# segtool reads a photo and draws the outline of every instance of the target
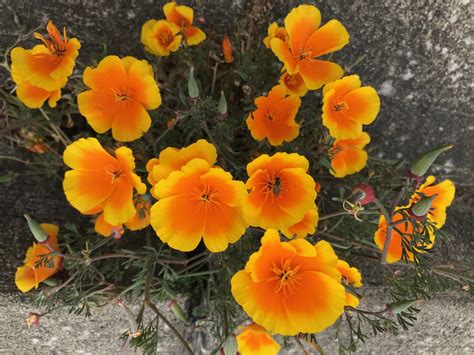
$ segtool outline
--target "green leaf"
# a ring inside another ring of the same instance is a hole
[[[188,81],[188,92],[189,96],[193,99],[195,99],[199,97],[199,88],[194,75],[194,67],[191,67],[189,76]]]

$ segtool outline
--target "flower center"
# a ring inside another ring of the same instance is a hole
[[[344,101],[340,103],[335,103],[333,107],[333,108],[335,112],[339,112],[345,110],[347,110],[349,108],[346,102]]]
[[[292,259],[286,259],[281,266],[278,266],[273,263],[271,270],[275,275],[268,280],[271,281],[277,281],[275,289],[275,293],[282,291],[286,293],[287,292],[291,294],[295,292],[300,284],[301,275],[297,274],[301,266],[300,265],[292,266],[291,263]]]
[[[272,193],[276,196],[279,196],[281,192],[282,185],[281,178],[277,176],[273,179],[267,182],[267,190]]]
[[[193,194],[193,198],[197,203],[197,208],[214,209],[220,205],[219,197],[220,193],[218,189],[214,188],[208,184],[204,184],[204,186],[196,187]]]
[[[119,90],[112,89],[115,97],[115,102],[127,101],[130,99],[131,93],[128,89],[117,89]]]
[[[162,46],[168,47],[173,41],[174,39],[174,37],[172,33],[169,29],[165,29],[158,34],[158,40]]]
[[[113,184],[122,176],[123,172],[122,167],[120,166],[106,166],[104,167],[107,174],[110,175],[111,179],[111,183]]]
[[[296,60],[299,61],[310,58],[311,56],[311,52],[305,52],[295,56]]]
[[[297,80],[295,75],[287,75],[285,79],[286,84],[291,87],[292,86],[296,86],[298,84],[298,80]]]

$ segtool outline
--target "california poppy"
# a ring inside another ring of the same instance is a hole
[[[338,260],[338,262],[336,266],[339,271],[342,275],[343,283],[347,283],[347,284],[357,288],[362,286],[362,277],[360,272],[357,268],[353,267],[350,266],[346,261],[342,260]]]
[[[186,44],[190,46],[199,44],[206,39],[206,34],[200,29],[192,25],[194,16],[194,10],[190,7],[182,5],[179,5],[175,2],[170,2],[164,5],[163,10],[167,20],[168,21],[178,26],[181,32],[184,37]]]
[[[223,39],[222,43],[222,47],[224,59],[226,63],[232,63],[234,60],[232,45],[229,38],[226,35]]]
[[[264,328],[255,323],[252,323],[244,328],[236,337],[237,342],[238,346],[238,350],[239,354],[244,355],[277,355],[281,347],[270,335]]]
[[[49,35],[49,39],[38,33],[34,34],[35,38],[41,40],[44,44],[37,45],[32,49],[28,50],[20,47],[16,47],[11,51],[12,67],[12,79],[18,85],[17,90],[17,96],[25,105],[31,108],[38,108],[42,106],[47,99],[50,107],[55,107],[61,95],[61,89],[67,82],[68,77],[72,74],[75,64],[75,60],[79,53],[80,43],[76,38],[68,39],[66,35],[66,29],[64,28],[62,37],[60,33],[51,20],[47,25],[47,31]]]
[[[161,95],[151,67],[146,60],[139,60],[133,57],[120,58],[116,56],[108,56],[101,60],[97,68],[86,67],[83,76],[84,83],[91,89],[78,94],[78,101],[79,111],[95,131],[102,134],[112,128],[112,136],[119,141],[132,141],[137,139],[147,132],[151,125],[151,118],[147,111],[157,109],[161,104]]]
[[[23,292],[27,292],[34,288],[38,288],[39,284],[52,276],[60,270],[62,257],[57,255],[55,256],[46,256],[50,253],[59,251],[57,240],[58,231],[59,229],[57,225],[44,223],[39,226],[48,234],[47,244],[43,244],[33,243],[33,246],[29,247],[27,251],[23,266],[18,267],[15,276],[15,282],[17,287]]]
[[[172,171],[178,171],[190,161],[195,158],[199,158],[207,161],[210,166],[212,166],[216,163],[217,157],[217,152],[215,146],[203,139],[199,139],[198,141],[186,147],[180,149],[171,147],[166,148],[159,153],[159,158],[153,158],[147,163],[146,168],[149,174],[148,176],[148,180],[152,186],[151,193],[156,197],[154,189],[154,185],[161,180],[166,178]]]
[[[301,221],[307,212],[314,207],[316,195],[314,179],[307,172],[310,164],[305,157],[295,153],[277,153],[272,156],[264,154],[255,159],[247,165],[247,171],[249,178],[246,184],[247,188],[250,192],[243,202],[244,215],[249,224],[253,226],[258,226],[266,229],[270,228],[284,230]]]
[[[444,180],[443,182],[433,185],[435,178],[434,176],[428,176],[425,181],[412,196],[407,206],[398,207],[392,219],[392,223],[396,223],[396,228],[391,229],[391,236],[386,261],[389,263],[399,262],[402,258],[403,252],[403,239],[410,241],[412,235],[421,227],[415,226],[413,221],[405,221],[405,215],[399,210],[408,208],[418,201],[421,193],[428,197],[436,195],[432,203],[431,208],[426,217],[429,222],[434,224],[437,229],[441,228],[444,224],[446,219],[446,209],[451,204],[455,194],[455,187],[451,180]],[[387,222],[383,215],[379,219],[378,228],[374,235],[374,240],[379,249],[383,251],[386,238],[387,228]],[[432,247],[435,241],[435,234],[432,228],[428,229],[429,240],[419,246],[419,252]],[[406,250],[408,260],[413,260],[413,256],[411,252]]]
[[[331,174],[338,178],[340,178],[359,172],[366,166],[368,155],[364,148],[370,141],[370,137],[366,132],[362,132],[361,136],[355,139],[336,139],[333,144],[329,152],[331,160]]]
[[[329,243],[321,241],[314,246],[304,239],[295,239],[288,242],[281,242],[277,230],[267,230],[263,236],[260,249],[251,255],[244,269],[237,272],[231,279],[231,291],[236,301],[254,321],[269,331],[288,336],[292,336],[300,333],[311,333],[320,332],[335,322],[343,312],[345,303],[345,290],[341,283],[341,276],[336,267],[338,259]]]
[[[319,217],[318,210],[317,206],[313,206],[315,207],[306,212],[302,220],[291,226],[286,229],[283,229],[282,232],[286,237],[291,238],[304,238],[308,235],[311,235],[315,233],[318,222]]]
[[[135,215],[136,211],[133,202],[133,192],[134,188],[139,194],[145,193],[146,187],[134,172],[135,162],[132,151],[126,147],[121,147],[115,150],[115,158],[104,149],[96,138],[81,138],[66,147],[63,157],[65,164],[73,170],[66,171],[63,183],[63,188],[68,201],[83,214],[95,214],[103,211],[105,221],[112,225],[118,225],[126,222]]]
[[[172,248],[182,251],[188,251],[195,250],[202,238],[206,247],[212,252],[219,252],[225,250],[229,243],[233,243],[240,239],[247,227],[243,217],[241,203],[247,192],[242,182],[233,180],[231,174],[220,168],[212,167],[208,161],[196,157],[179,170],[171,172],[168,177],[157,182],[154,189],[154,193],[158,200],[151,209],[151,222],[152,226],[161,240]]]
[[[287,92],[290,94],[294,94],[298,96],[303,97],[308,91],[308,90],[300,73],[296,73],[292,75],[288,74],[288,72],[284,72],[279,80],[279,84],[286,88]]]
[[[282,40],[283,42],[287,43],[288,41],[288,35],[285,28],[284,27],[280,27],[276,22],[272,22],[269,26],[267,30],[267,35],[264,39],[263,42],[266,48],[271,48],[271,40],[274,38],[278,38]]]
[[[283,63],[288,73],[292,75],[296,73],[300,73],[308,89],[314,90],[329,82],[339,79],[343,74],[343,69],[338,65],[329,61],[315,59],[318,57],[342,49],[349,41],[349,35],[344,26],[338,20],[331,20],[321,27],[319,27],[321,19],[320,11],[315,6],[309,5],[301,5],[291,10],[291,11],[286,17],[284,23],[289,39],[288,43],[279,38],[273,38],[270,42],[272,51]]]
[[[323,112],[322,117],[323,123],[329,130],[330,135],[336,138],[345,139],[356,138],[360,136],[362,132],[362,125],[368,125],[374,121],[380,109],[380,99],[375,89],[370,86],[361,87],[361,82],[358,75],[351,75],[325,85],[323,89]]]
[[[182,39],[182,35],[179,35],[180,30],[179,26],[165,20],[158,20],[150,19],[142,26],[141,35],[141,41],[144,46],[146,51],[158,56],[169,56],[173,52],[178,51]]]
[[[299,124],[295,121],[295,117],[298,111],[301,101],[297,95],[291,94],[287,97],[286,90],[281,84],[273,87],[267,96],[261,96],[255,99],[256,110],[247,117],[246,122],[253,138],[259,141],[267,139],[271,145],[276,146],[281,145],[284,141],[288,142],[296,138],[299,134]]]

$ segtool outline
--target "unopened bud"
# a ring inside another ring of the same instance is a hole
[[[34,220],[28,215],[24,214],[25,219],[27,220],[28,226],[30,230],[35,238],[39,243],[46,243],[49,237],[46,231]]]
[[[227,103],[226,98],[223,91],[221,91],[221,93],[218,104],[218,112],[222,115],[227,115]]]
[[[142,333],[139,328],[138,324],[133,314],[126,304],[125,304],[123,300],[119,298],[119,299],[116,300],[116,303],[124,310],[130,326],[128,333],[129,336],[133,337],[137,337],[141,335]]]
[[[189,76],[188,81],[188,95],[193,99],[197,99],[199,96],[199,88],[194,75],[194,67],[191,67]]]
[[[236,337],[234,334],[230,334],[226,339],[222,345],[221,352],[225,355],[236,355],[238,352],[238,346],[237,342]]]
[[[386,305],[387,310],[388,314],[392,316],[401,313],[405,311],[416,303],[419,300],[403,300],[405,301],[400,301],[391,303]]]
[[[432,195],[434,196],[429,196],[423,197],[419,200],[413,205],[412,205],[410,210],[412,215],[416,217],[423,217],[427,215],[431,208],[433,201],[437,196],[438,195]]]
[[[172,312],[173,312],[177,319],[178,319],[188,324],[188,321],[186,316],[184,312],[176,300],[173,299],[168,302],[168,306]]]
[[[30,312],[28,317],[26,320],[26,322],[29,329],[32,326],[38,326],[40,323],[40,315],[36,313],[32,312]]]
[[[412,164],[410,168],[410,172],[416,176],[423,176],[428,170],[440,154],[450,149],[454,146],[450,144],[451,145],[447,145],[439,147],[427,152],[422,155]]]

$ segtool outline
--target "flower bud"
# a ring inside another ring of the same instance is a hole
[[[454,146],[450,144],[436,148],[427,152],[422,155],[412,164],[410,168],[410,172],[416,176],[423,176],[428,170],[440,154],[450,149]]]
[[[119,299],[116,300],[116,303],[123,309],[124,309],[126,316],[129,322],[130,327],[128,333],[129,336],[133,337],[137,337],[141,335],[142,333],[134,316],[130,309],[127,306],[123,301],[123,300],[119,298]]]
[[[170,309],[178,319],[188,324],[188,321],[186,316],[184,312],[176,300],[173,299],[168,302],[168,306]]]
[[[218,104],[218,110],[220,114],[224,116],[227,115],[227,103],[226,98],[223,91],[221,91],[221,93]]]
[[[34,220],[28,215],[24,214],[25,219],[27,220],[28,226],[30,230],[35,238],[39,243],[46,243],[49,237],[46,231]]]
[[[225,62],[230,64],[231,63],[234,61],[234,57],[232,51],[232,45],[229,38],[226,36],[225,36],[222,43],[223,54]]]
[[[194,67],[191,67],[189,76],[188,81],[188,94],[191,98],[192,99],[197,99],[199,96],[199,88],[194,75]]]
[[[30,312],[28,317],[26,320],[26,322],[29,329],[32,326],[38,326],[40,323],[40,316],[38,313]]]
[[[427,215],[431,208],[433,201],[437,196],[436,194],[432,196],[425,196],[423,197],[414,204],[412,205],[410,209],[411,215],[412,215],[416,218],[417,217],[423,217]]]
[[[236,355],[238,352],[238,345],[235,334],[229,334],[229,335],[226,339],[222,345],[221,352],[225,355]]]
[[[416,300],[405,300],[391,303],[386,305],[387,311],[391,316],[396,315],[405,311],[416,303],[418,300],[414,299]]]

